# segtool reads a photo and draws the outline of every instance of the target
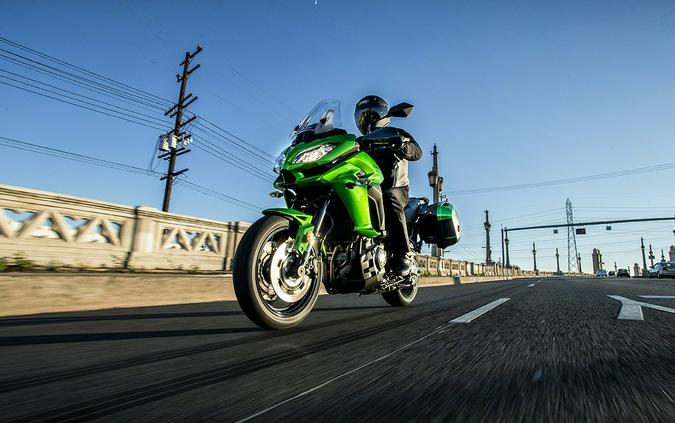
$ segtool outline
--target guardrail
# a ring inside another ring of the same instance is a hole
[[[249,224],[240,222],[222,222],[163,212],[150,207],[134,207],[72,196],[5,185],[0,185],[0,257],[11,257],[21,253],[35,265],[50,267],[71,267],[93,269],[116,269],[157,270],[230,271],[236,247]],[[486,264],[420,255],[416,258],[424,276],[528,276],[536,273],[513,267],[508,268],[495,264]],[[552,275],[549,271],[539,275]]]

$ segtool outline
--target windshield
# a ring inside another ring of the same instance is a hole
[[[318,134],[330,131],[342,126],[340,107],[340,101],[327,99],[320,102],[306,115],[294,129],[290,135],[290,140],[294,140],[302,133],[310,132],[314,134]]]

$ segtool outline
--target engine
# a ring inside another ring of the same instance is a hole
[[[371,288],[383,281],[386,272],[387,252],[383,245],[377,243],[370,239],[362,239],[347,246],[339,246],[333,252],[329,261],[329,282],[326,290],[332,293],[341,293],[360,292]]]

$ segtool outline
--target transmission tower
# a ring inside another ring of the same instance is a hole
[[[574,268],[574,270],[580,272],[580,266],[578,262],[578,255],[576,239],[575,233],[575,229],[573,225],[574,221],[573,216],[573,211],[572,204],[569,198],[566,201],[566,213],[567,217],[568,231],[568,272],[572,272]]]

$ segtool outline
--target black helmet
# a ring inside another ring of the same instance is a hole
[[[370,95],[361,99],[356,105],[354,115],[356,124],[361,133],[365,135],[372,131],[376,127],[376,123],[384,118],[388,111],[389,107],[387,102],[381,97],[374,95]]]

